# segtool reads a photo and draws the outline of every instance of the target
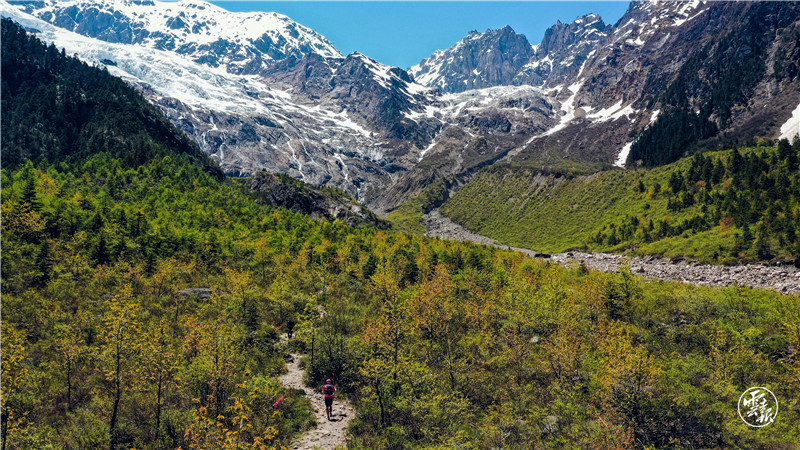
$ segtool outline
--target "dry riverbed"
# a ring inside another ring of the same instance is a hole
[[[620,255],[602,253],[568,252],[550,255],[544,255],[529,249],[510,247],[496,243],[493,239],[474,233],[455,223],[435,209],[424,216],[424,223],[428,230],[426,236],[473,242],[516,250],[532,256],[545,256],[563,265],[578,264],[582,261],[589,268],[606,272],[614,272],[623,260],[629,261],[632,273],[649,278],[680,281],[698,285],[708,285],[727,286],[737,283],[744,286],[774,290],[786,294],[800,293],[800,271],[793,266],[769,266],[758,264],[752,264],[733,266],[724,266],[704,264],[688,261],[680,261],[674,262],[668,259],[653,257],[627,257]]]

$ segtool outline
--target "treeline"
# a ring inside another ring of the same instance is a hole
[[[680,214],[684,218],[677,220],[670,216],[651,218],[647,213],[636,216],[627,216],[619,223],[608,225],[594,234],[588,243],[613,246],[622,245],[632,246],[680,235],[686,232],[696,233],[719,227],[720,233],[734,233],[734,244],[711,256],[715,260],[769,260],[776,257],[800,258],[800,178],[798,172],[800,157],[800,138],[791,143],[782,138],[775,149],[760,148],[742,151],[738,149],[720,154],[707,155],[701,154],[692,157],[688,168],[671,171],[668,184],[662,186],[656,182],[649,187],[640,179],[635,189],[643,196],[667,198],[667,210],[672,214]]]

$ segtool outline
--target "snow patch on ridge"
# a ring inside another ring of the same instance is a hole
[[[692,0],[694,1],[685,2],[679,11],[677,12],[684,17],[680,19],[675,19],[672,26],[676,27],[682,25],[682,24],[692,20],[702,14],[705,10],[701,11],[694,15],[690,17],[689,16],[690,13],[698,8],[702,3],[700,0]]]
[[[430,145],[421,152],[420,153],[418,156],[418,162],[422,160],[425,154],[429,152],[436,144],[438,142],[434,141],[430,143]]]
[[[632,108],[632,104],[622,107],[622,100],[619,100],[616,104],[593,113],[585,115],[587,118],[597,122],[613,121],[625,116],[637,113],[639,111]]]
[[[614,165],[618,167],[625,168],[624,167],[632,146],[632,142],[631,142],[623,146],[614,164]]]
[[[566,127],[567,124],[575,118],[575,109],[574,104],[577,94],[583,85],[585,81],[584,79],[569,86],[568,89],[572,94],[566,101],[561,104],[561,111],[565,114],[563,114],[559,123],[558,124],[541,135],[543,136],[548,136]]]
[[[780,138],[785,138],[791,141],[795,136],[800,135],[800,104],[793,111],[791,117],[781,126],[780,131],[781,133]]]

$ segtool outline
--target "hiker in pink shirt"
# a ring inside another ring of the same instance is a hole
[[[324,394],[326,409],[326,414],[329,421],[331,420],[332,406],[334,395],[336,388],[332,383],[331,379],[327,379],[325,384],[322,389],[322,393]]]

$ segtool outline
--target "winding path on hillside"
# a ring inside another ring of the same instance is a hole
[[[349,402],[337,395],[333,404],[331,421],[327,421],[323,397],[319,391],[305,386],[303,382],[304,371],[299,366],[301,354],[291,353],[292,360],[287,365],[287,373],[279,377],[279,381],[286,387],[303,390],[305,394],[311,401],[317,422],[317,426],[302,436],[291,445],[290,449],[333,449],[346,447],[345,432],[355,413]],[[281,340],[286,342],[286,336],[282,335]]]
[[[758,264],[727,266],[704,264],[688,261],[673,261],[668,259],[655,257],[630,257],[605,253],[566,252],[546,256],[563,265],[576,264],[583,261],[588,268],[605,272],[612,272],[617,270],[619,264],[626,259],[630,261],[632,273],[649,278],[680,281],[697,285],[706,285],[727,286],[737,283],[744,286],[774,290],[786,294],[800,294],[800,271],[793,266],[769,266]],[[490,238],[474,233],[455,223],[436,209],[424,216],[424,223],[428,230],[425,236],[472,242],[520,251],[532,257],[540,254],[533,250],[503,245]]]

